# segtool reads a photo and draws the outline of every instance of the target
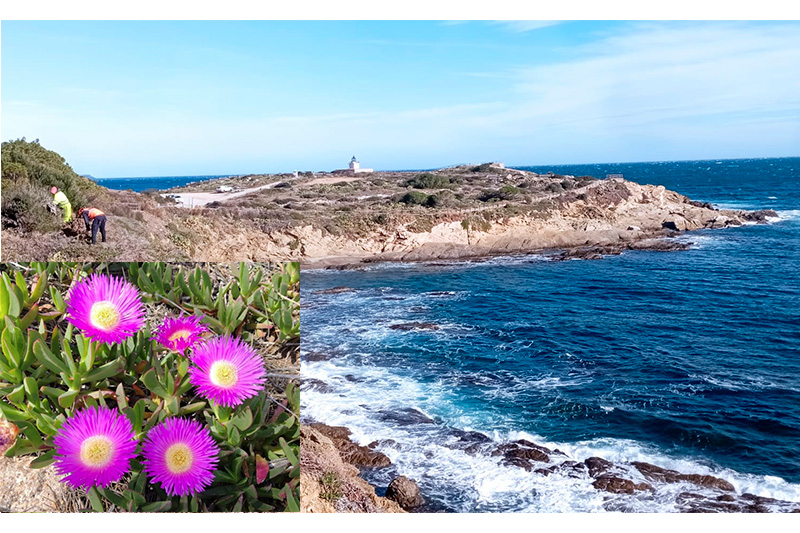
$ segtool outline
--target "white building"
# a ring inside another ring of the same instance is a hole
[[[372,173],[374,169],[370,168],[361,168],[358,160],[353,156],[351,160],[349,165],[349,169],[355,173]]]

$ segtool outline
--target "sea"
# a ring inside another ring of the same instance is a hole
[[[96,183],[107,188],[115,190],[132,190],[137,192],[141,192],[149,190],[164,190],[185,185],[192,183],[221,178],[231,177],[231,175],[210,175],[208,176],[176,176],[154,177],[128,177],[106,178],[92,178]]]
[[[404,475],[418,481],[429,512],[598,512],[612,510],[652,512],[679,511],[680,492],[703,493],[694,484],[654,484],[655,492],[613,495],[593,489],[589,476],[545,475],[502,464],[501,457],[467,451],[460,443],[465,431],[480,432],[497,444],[523,439],[556,449],[578,462],[595,455],[619,464],[642,461],[683,472],[715,475],[730,481],[738,492],[800,503],[800,158],[520,167],[533,171],[602,177],[615,173],[640,183],[657,184],[720,207],[776,210],[768,223],[686,233],[679,238],[691,243],[689,250],[677,252],[632,251],[598,260],[552,261],[547,253],[472,261],[372,265],[360,270],[306,270],[302,272],[302,417],[307,421],[348,427],[356,443],[375,446],[394,463],[388,468],[362,472],[382,492],[394,476]],[[390,326],[410,322],[434,323],[439,329],[403,331]],[[336,286],[351,290],[325,293]]]

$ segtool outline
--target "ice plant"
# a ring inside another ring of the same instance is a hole
[[[95,273],[73,287],[69,293],[67,305],[68,316],[67,320],[92,340],[107,343],[120,342],[134,335],[144,324],[144,309],[137,289],[123,279]]]
[[[63,481],[74,487],[82,487],[87,489],[93,486],[105,487],[118,480],[129,471],[130,461],[136,454],[135,435],[130,421],[119,412],[105,407],[92,407],[79,411],[66,421],[54,438],[55,453],[55,470],[60,475],[66,475]]]
[[[255,396],[262,388],[266,378],[266,373],[262,358],[251,346],[236,338],[224,336],[211,339],[195,348],[191,359],[193,366],[189,368],[191,382],[203,396],[222,406],[235,407],[248,398]]]
[[[167,317],[164,322],[156,331],[152,338],[171,351],[182,352],[191,347],[200,339],[200,335],[209,329],[200,323],[201,318],[197,316],[182,316],[177,318]]]
[[[169,418],[148,432],[143,446],[144,468],[152,482],[161,484],[162,488],[170,495],[181,496],[201,492],[214,480],[214,471],[218,462],[219,449],[208,429],[196,421],[179,418]]]

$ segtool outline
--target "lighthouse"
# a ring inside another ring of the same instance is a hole
[[[354,155],[350,161],[349,166],[349,170],[355,173],[372,173],[374,169],[370,168],[361,168],[360,163]]]

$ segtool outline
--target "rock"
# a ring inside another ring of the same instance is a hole
[[[666,252],[687,250],[691,247],[691,243],[676,241],[672,239],[647,239],[641,241],[630,243],[627,247],[632,250],[642,250]]]
[[[501,464],[508,466],[513,466],[523,468],[527,471],[533,470],[532,462],[541,462],[546,463],[550,462],[550,458],[549,454],[552,453],[549,449],[535,444],[526,440],[519,440],[513,442],[499,445],[491,454],[493,456],[498,456],[502,455],[504,459]]]
[[[602,475],[593,482],[593,487],[599,490],[603,490],[607,492],[619,494],[619,493],[632,494],[637,491],[646,490],[653,490],[652,486],[646,483],[637,484],[630,480],[608,475]]]
[[[641,231],[641,227],[634,225],[632,225],[627,227],[627,231]]]
[[[420,330],[437,330],[441,328],[437,324],[428,322],[409,322],[407,323],[397,324],[390,326],[390,329],[395,330],[405,331]]]
[[[342,286],[339,286],[328,289],[320,290],[314,292],[313,294],[324,295],[339,294],[344,293],[355,292],[354,288]]]
[[[692,200],[688,200],[688,197],[687,199],[687,203],[696,207],[712,210],[716,210],[711,203]]]
[[[419,424],[435,424],[434,420],[415,408],[403,408],[403,409],[379,411],[380,421],[392,422],[400,426],[414,425]]]
[[[330,439],[338,450],[342,460],[354,466],[361,468],[379,468],[391,465],[391,461],[388,456],[380,452],[375,451],[365,446],[361,446],[351,441],[349,437],[351,433],[346,427],[330,426],[322,424],[311,424],[309,426]]]
[[[418,507],[424,503],[420,490],[416,482],[404,476],[399,476],[390,483],[386,491],[386,497],[398,503],[403,509],[408,510]]]
[[[679,227],[677,222],[673,220],[668,220],[670,221],[665,221],[662,223],[662,227],[669,230],[676,231],[680,231]]]
[[[301,466],[300,481],[301,498],[300,496],[301,512],[357,512],[361,513],[390,512],[400,513],[404,511],[396,502],[376,495],[375,488],[360,477],[358,468],[342,460],[341,454],[331,439],[310,426],[301,425],[301,433],[300,462]]]
[[[743,212],[741,216],[744,220],[761,223],[766,222],[768,217],[777,217],[778,215],[776,211],[769,209],[760,210],[749,212]]]
[[[320,352],[316,352],[312,351],[301,355],[301,361],[312,362],[323,361],[331,359],[332,357],[331,355]]]
[[[673,470],[666,469],[644,462],[632,462],[631,464],[647,479],[651,481],[670,483],[674,483],[684,481],[692,483],[699,486],[727,491],[735,491],[733,485],[722,479],[707,475],[693,474],[683,474]]]
[[[304,388],[311,390],[315,390],[322,393],[329,393],[333,391],[332,387],[326,383],[318,379],[310,378],[304,378],[301,383]]]
[[[590,457],[583,462],[587,466],[590,477],[597,477],[605,472],[613,466],[611,462],[606,460],[599,457]]]

